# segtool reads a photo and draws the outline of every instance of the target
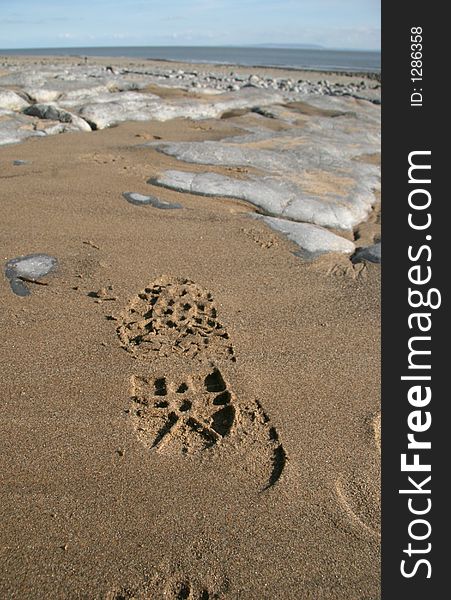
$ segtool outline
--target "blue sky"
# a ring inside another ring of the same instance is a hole
[[[216,45],[274,43],[313,43],[335,48],[380,49],[380,0],[76,0],[0,0],[0,48],[62,47],[79,46]]]

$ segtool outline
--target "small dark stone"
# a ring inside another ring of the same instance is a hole
[[[381,263],[381,242],[376,244],[358,249],[352,258],[352,263],[357,263],[365,261],[376,263]]]

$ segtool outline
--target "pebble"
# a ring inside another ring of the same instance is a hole
[[[176,203],[172,203],[162,200],[160,200],[154,196],[148,196],[133,192],[124,192],[123,197],[130,203],[139,206],[150,205],[156,208],[166,210],[183,208],[182,204]]]
[[[27,296],[31,294],[29,288],[26,284],[26,281],[31,282],[38,282],[38,280],[51,272],[56,270],[58,263],[56,258],[45,254],[30,254],[32,255],[20,256],[9,260],[5,266],[5,275],[9,281],[12,291],[19,296]]]

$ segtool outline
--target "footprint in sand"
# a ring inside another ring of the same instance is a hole
[[[218,312],[211,294],[187,279],[165,277],[153,282],[131,300],[119,318],[117,332],[124,348],[146,364],[157,358],[159,371],[149,376],[135,375],[131,376],[131,392],[128,413],[139,440],[152,452],[183,457],[202,458],[214,455],[221,451],[239,452],[240,456],[260,466],[266,475],[263,489],[268,489],[278,481],[286,465],[286,455],[275,428],[257,400],[243,400],[237,397],[227,382],[222,365],[236,362],[235,352],[227,330],[218,318]],[[171,360],[179,360],[181,356],[186,366],[173,379],[165,371],[165,363],[169,368]]]
[[[162,452],[180,453],[184,454],[195,453],[211,448],[232,432],[237,416],[234,399],[228,390],[219,370],[215,369],[203,377],[198,373],[186,381],[169,383],[164,376],[156,378],[132,377],[132,400],[134,404],[131,414],[140,439],[147,447]]]
[[[340,475],[335,484],[336,494],[341,507],[353,525],[375,538],[380,539],[380,464],[381,442],[381,412],[371,418],[370,423],[372,438],[378,452],[374,452],[372,464],[365,469],[355,470],[346,478]]]
[[[227,332],[217,317],[217,311],[210,293],[206,292],[193,282],[186,279],[164,277],[151,284],[131,299],[127,308],[121,315],[117,331],[122,344],[131,353],[141,358],[151,358],[155,353],[160,356],[170,356],[174,351],[189,358],[202,357],[207,354],[212,358],[229,358],[235,362],[234,351]]]

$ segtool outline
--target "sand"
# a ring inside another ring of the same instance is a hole
[[[32,294],[24,298],[12,294],[7,277],[0,277],[1,376],[2,404],[0,597],[11,599],[256,599],[370,600],[380,597],[380,418],[379,414],[380,264],[352,264],[349,257],[332,254],[307,263],[293,254],[297,247],[248,215],[252,209],[242,201],[194,196],[158,188],[159,200],[182,204],[184,209],[168,210],[130,204],[121,195],[127,191],[150,195],[155,191],[145,181],[179,164],[175,159],[138,144],[151,140],[213,140],[228,137],[248,114],[219,120],[127,123],[94,133],[70,133],[1,147],[2,260],[42,252],[58,258],[58,269],[37,283],[27,283]],[[350,237],[371,243],[380,235],[379,207]]]

